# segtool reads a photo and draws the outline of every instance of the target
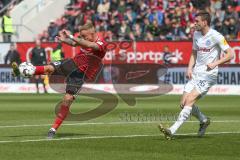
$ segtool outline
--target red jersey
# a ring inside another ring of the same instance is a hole
[[[98,37],[96,41],[94,42],[98,45],[99,49],[99,50],[96,51],[91,48],[82,48],[80,49],[80,53],[76,55],[73,59],[76,65],[78,66],[79,70],[85,73],[88,80],[94,80],[94,79],[101,68],[103,64],[102,65],[102,60],[104,57],[106,53],[106,47],[107,43],[102,39]]]

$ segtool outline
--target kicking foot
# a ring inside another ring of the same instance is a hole
[[[205,133],[207,128],[210,124],[210,118],[207,117],[206,121],[201,123],[200,122],[200,127],[198,132],[198,136],[200,137],[204,136]]]
[[[159,124],[158,127],[159,129],[164,135],[167,140],[172,140],[172,136],[173,136],[170,130],[166,128],[164,128],[162,124]]]
[[[48,133],[47,138],[49,139],[53,139],[56,133],[56,130],[51,128]]]
[[[17,63],[15,62],[14,62],[10,65],[12,65],[12,74],[15,78],[16,77],[20,75],[19,67]]]

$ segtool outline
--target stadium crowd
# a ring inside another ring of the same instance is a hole
[[[51,21],[48,29],[38,36],[44,41],[53,41],[58,32],[63,29],[67,29],[77,36],[78,27],[89,21],[93,22],[97,31],[110,41],[115,40],[132,40],[147,41],[170,40],[187,40],[192,38],[194,22],[194,17],[199,10],[205,10],[211,13],[212,17],[212,27],[223,34],[228,40],[240,40],[240,0],[71,0],[71,3],[67,5],[64,15],[59,19]]]

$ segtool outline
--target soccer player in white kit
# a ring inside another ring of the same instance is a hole
[[[164,135],[166,139],[170,140],[180,126],[189,118],[191,114],[197,118],[200,122],[200,126],[198,134],[201,138],[205,133],[207,127],[210,123],[210,119],[200,112],[199,108],[195,105],[196,101],[208,92],[209,88],[215,84],[217,80],[218,70],[218,65],[223,64],[227,62],[233,58],[233,52],[226,41],[222,34],[221,34],[215,30],[210,28],[211,17],[208,12],[199,12],[195,18],[195,27],[196,31],[194,31],[192,52],[187,71],[186,73],[189,80],[187,84],[184,87],[184,91],[182,97],[180,106],[182,109],[175,123],[169,128],[164,128],[162,124],[158,126],[160,130]],[[225,52],[224,56],[220,58],[221,51]]]

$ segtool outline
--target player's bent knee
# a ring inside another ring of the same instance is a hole
[[[46,74],[52,74],[54,71],[55,70],[53,66],[51,65],[46,65],[45,67],[44,65],[44,70]]]
[[[74,96],[69,94],[66,94],[63,98],[63,102],[67,105],[71,105],[71,104],[74,100]]]
[[[191,106],[195,103],[196,99],[196,97],[192,96],[188,96],[185,101],[185,106]]]

